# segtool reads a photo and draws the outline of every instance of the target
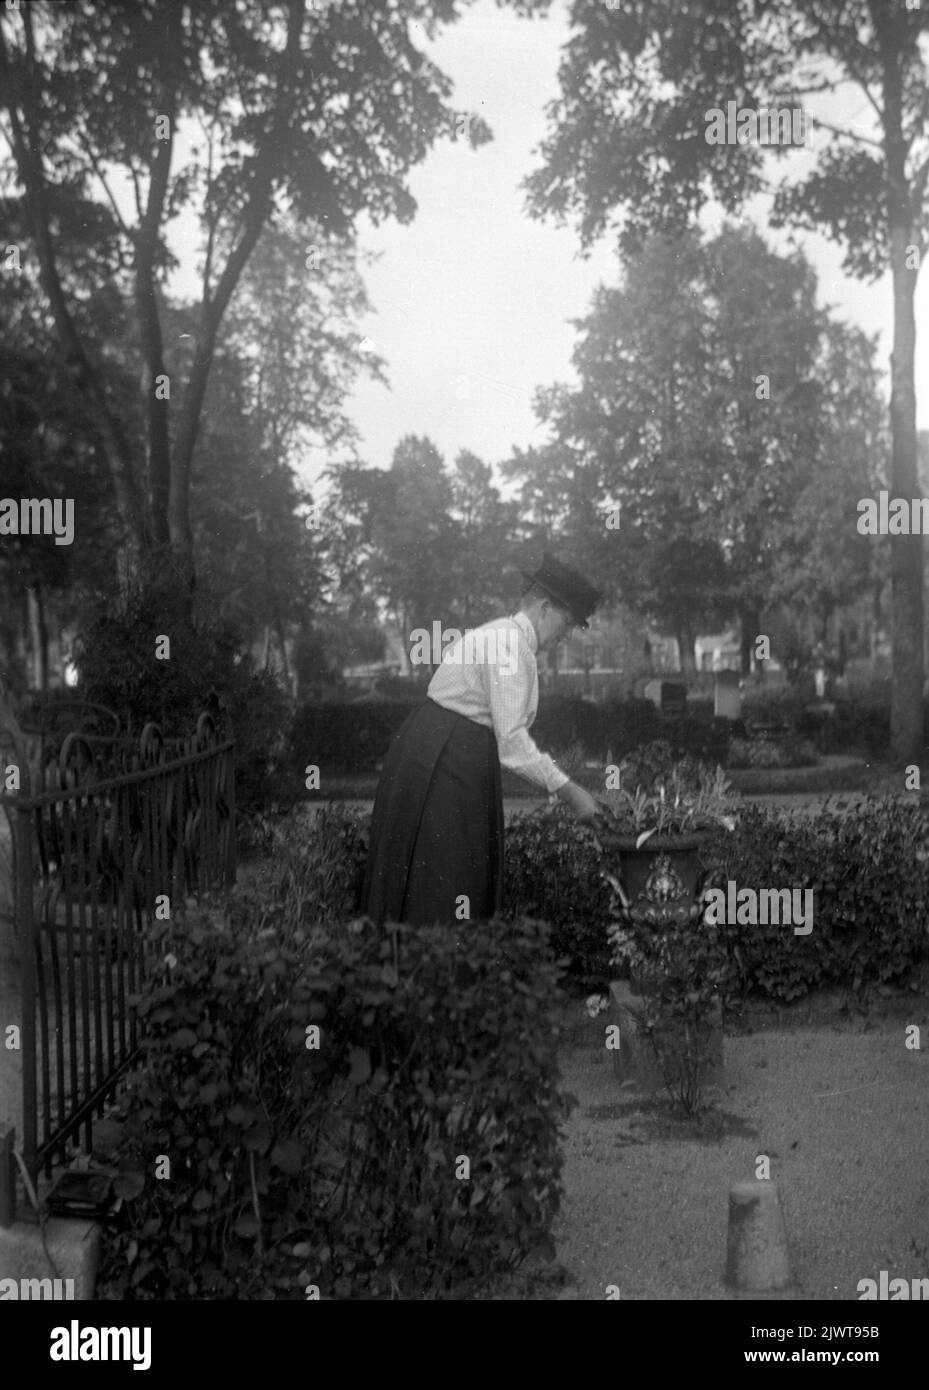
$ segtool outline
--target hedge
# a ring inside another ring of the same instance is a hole
[[[852,810],[827,809],[815,816],[782,815],[751,805],[742,812],[735,833],[719,832],[707,852],[713,863],[712,883],[723,888],[731,878],[740,887],[813,889],[813,928],[809,936],[795,936],[791,928],[777,925],[711,928],[719,933],[720,946],[737,968],[740,991],[790,1001],[820,986],[842,986],[853,989],[904,979],[926,957],[929,919],[929,858],[925,850],[926,828],[922,809],[887,798],[871,798]]]
[[[789,927],[767,926],[713,928],[726,959],[733,964],[739,993],[788,1001],[819,987],[872,985],[903,978],[929,954],[929,867],[925,814],[919,806],[873,796],[853,808],[829,807],[810,817],[745,804],[733,832],[720,829],[707,839],[703,857],[710,870],[709,886],[725,887],[730,878],[744,888],[814,888],[814,927],[808,936],[795,936]],[[525,916],[549,923],[549,950],[566,964],[565,984],[577,993],[602,987],[611,977],[606,932],[615,910],[592,834],[560,806],[512,818],[506,829],[503,917],[510,920]],[[367,850],[368,817],[333,806],[318,814],[313,834],[296,841],[287,862],[277,857],[279,890],[302,904],[301,912],[352,916],[356,911]],[[273,897],[272,887],[259,881],[260,892]]]
[[[104,1233],[97,1296],[121,1299],[439,1298],[476,1289],[536,1252],[552,1258],[551,1226],[561,1198],[558,1131],[571,1103],[559,1088],[554,1007],[561,997],[544,924],[528,921],[471,924],[464,949],[460,927],[379,931],[369,921],[323,921],[316,905],[293,896],[294,879],[287,865],[275,892],[265,882],[239,891],[228,910],[211,903],[156,926],[151,936],[159,958],[147,987],[133,1002],[145,1031],[142,1062],[130,1075],[114,1113],[100,1130],[126,1200],[124,1227]]]
[[[917,806],[901,804],[891,798],[871,798],[854,809],[828,809],[814,816],[788,815],[749,805],[740,813],[735,832],[720,830],[708,839],[704,855],[711,872],[708,885],[724,889],[731,878],[739,888],[813,888],[814,925],[809,936],[795,936],[789,926],[714,927],[722,959],[734,965],[738,993],[790,1001],[818,987],[874,985],[905,978],[927,955],[929,912],[929,868],[924,815]],[[505,911],[535,913],[551,923],[553,948],[570,959],[569,976],[585,988],[606,984],[611,974],[603,945],[614,907],[599,875],[600,861],[592,836],[559,807],[547,821],[534,815],[514,819],[507,828]]]
[[[608,751],[617,760],[634,747],[657,738],[666,738],[676,750],[716,761],[725,759],[730,727],[728,721],[714,718],[710,710],[696,711],[682,720],[664,720],[652,702],[645,700],[590,702],[576,696],[552,696],[542,699],[531,734],[543,750],[559,753],[578,744],[588,758],[605,761]],[[374,773],[391,740],[412,709],[408,701],[380,701],[349,704],[326,702],[301,705],[296,712],[291,733],[291,763],[301,770],[308,764],[317,764],[324,773]]]

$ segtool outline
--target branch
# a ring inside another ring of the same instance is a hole
[[[872,94],[868,80],[864,77],[848,52],[849,45],[858,52],[865,63],[873,61],[874,56],[868,47],[851,30],[838,28],[819,19],[818,24],[819,33],[826,36],[841,55],[839,60],[843,63],[852,78],[862,90],[883,125],[884,121],[884,112]]]
[[[138,174],[134,165],[130,160],[128,161],[133,183],[137,216],[139,223],[143,222],[144,214],[141,187]]]
[[[929,156],[927,156],[914,175],[912,188],[913,200],[913,211],[914,221],[918,220],[929,180]]]
[[[135,234],[125,221],[98,160],[91,146],[79,130],[75,136],[76,141],[92,165],[94,172],[105,192],[119,226],[123,233],[131,243],[135,241]]]
[[[292,82],[300,49],[305,0],[289,0],[289,26],[277,87],[277,98],[269,131],[261,148],[255,152],[252,185],[244,208],[242,234],[229,255],[212,299],[203,316],[203,335],[186,390],[178,428],[171,484],[171,523],[173,536],[189,531],[188,506],[191,463],[219,326],[246,264],[258,240],[267,217],[274,183],[279,171],[285,133],[289,124]]]
[[[202,312],[204,316],[210,304],[210,285],[214,240],[220,214],[218,208],[212,218],[209,213],[213,183],[213,132],[211,127],[209,131],[204,130],[207,140],[207,162],[205,200],[205,207],[207,211],[207,241],[204,263],[202,297]]]
[[[917,114],[914,118],[913,127],[911,133],[905,137],[904,150],[908,153],[917,137],[921,132],[929,115],[929,90],[927,90],[920,108]]]
[[[883,141],[858,134],[845,128],[836,126],[829,122],[815,118],[815,124],[838,135],[843,136],[859,143],[866,144],[876,147],[883,153],[885,147]]]

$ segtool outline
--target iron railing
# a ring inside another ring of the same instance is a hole
[[[235,874],[234,740],[219,733],[210,714],[202,714],[190,739],[165,740],[155,725],[146,726],[137,743],[113,736],[72,733],[63,739],[56,759],[38,763],[17,728],[13,740],[24,763],[31,752],[34,764],[20,767],[20,791],[0,793],[12,830],[14,956],[19,957],[22,1061],[22,1157],[33,1183],[83,1133],[84,1149],[91,1152],[93,1121],[119,1077],[138,1055],[139,1027],[129,999],[145,982],[152,958],[147,924],[154,919],[157,897],[165,894],[172,909],[185,897],[232,884]]]

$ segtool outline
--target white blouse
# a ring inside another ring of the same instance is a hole
[[[445,651],[426,692],[432,701],[495,731],[500,764],[553,794],[570,780],[547,754],[542,753],[527,732],[536,717],[538,703],[537,638],[529,618],[520,611],[512,616],[493,620],[478,628],[468,630]]]

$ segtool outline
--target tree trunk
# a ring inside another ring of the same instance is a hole
[[[922,536],[891,536],[893,682],[891,700],[891,751],[894,759],[904,763],[917,762],[922,754],[922,709],[924,672],[923,637]],[[894,298],[894,344],[891,362],[891,414],[893,445],[892,493],[910,500],[920,495],[917,472],[915,384],[914,379],[915,332],[914,302],[915,272],[905,269],[905,232],[897,227],[892,234]]]
[[[919,497],[914,367],[916,331],[913,305],[918,269],[907,265],[910,248],[919,247],[921,240],[914,213],[906,170],[907,143],[903,116],[903,75],[908,17],[894,8],[872,3],[872,13],[881,53],[884,105],[883,117],[887,191],[887,219],[893,287],[894,321],[891,362],[892,494],[910,500]],[[892,638],[891,755],[899,763],[918,762],[923,750],[923,604],[922,537],[911,535],[890,535],[892,598]]]

